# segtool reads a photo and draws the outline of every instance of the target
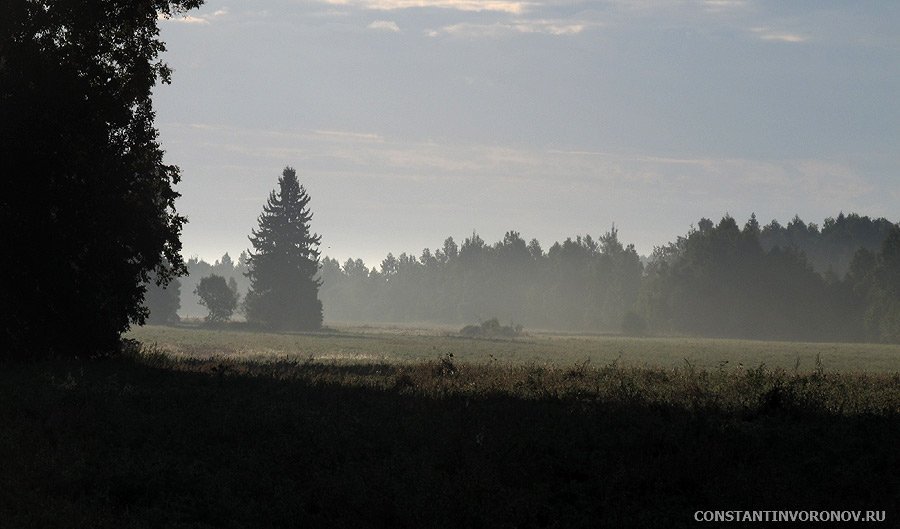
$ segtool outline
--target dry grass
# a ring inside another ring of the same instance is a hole
[[[459,361],[474,363],[535,364],[568,367],[588,361],[595,367],[616,362],[618,366],[671,368],[681,366],[687,361],[698,369],[738,371],[763,365],[790,371],[813,372],[820,365],[832,372],[894,373],[900,370],[900,345],[780,342],[687,338],[641,338],[543,333],[532,333],[521,338],[503,340],[464,338],[445,328],[385,326],[379,327],[340,326],[329,332],[300,334],[249,332],[236,327],[213,329],[191,325],[178,327],[146,327],[134,329],[129,336],[148,344],[154,344],[171,355],[181,358],[231,357],[249,360],[307,359],[364,362],[380,361],[398,363],[433,361],[451,353]]]

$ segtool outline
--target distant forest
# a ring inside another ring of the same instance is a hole
[[[368,268],[359,258],[342,263],[326,256],[320,263],[321,296],[327,321],[370,322],[426,322],[464,325],[492,318],[533,329],[717,336],[743,338],[855,341],[900,341],[900,227],[887,220],[843,213],[819,226],[796,217],[785,226],[775,221],[761,227],[754,215],[742,227],[728,214],[717,223],[703,218],[683,236],[644,257],[620,241],[615,227],[596,239],[589,235],[572,237],[544,249],[536,239],[526,240],[517,232],[509,230],[501,240],[489,245],[475,232],[459,244],[449,236],[438,250],[424,249],[419,256],[388,254],[379,267]],[[189,276],[181,278],[181,315],[198,316],[206,314],[193,293],[199,279],[212,273],[225,277],[239,293],[247,292],[246,254],[233,261],[228,254],[213,264],[195,259],[187,261]]]

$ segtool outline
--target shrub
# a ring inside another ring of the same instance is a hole
[[[467,325],[460,330],[460,335],[471,337],[485,337],[489,338],[496,337],[501,337],[512,338],[521,335],[523,329],[523,325],[513,324],[502,326],[497,318],[492,318],[482,322],[478,325]]]
[[[200,304],[207,307],[209,313],[205,320],[208,322],[221,322],[228,321],[231,317],[237,305],[237,295],[227,284],[224,277],[213,274],[201,279],[194,293],[200,297]]]

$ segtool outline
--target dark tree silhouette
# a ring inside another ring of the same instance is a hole
[[[859,250],[853,263],[853,269],[860,278],[857,287],[865,297],[866,301],[864,324],[867,338],[874,341],[900,343],[900,225],[894,225],[883,242],[880,253],[876,256],[863,249]]]
[[[848,298],[845,286],[837,281],[829,282],[812,268],[803,253],[795,248],[778,246],[766,251],[760,243],[761,231],[778,231],[777,222],[761,230],[755,216],[751,216],[742,230],[731,216],[726,215],[717,225],[703,218],[698,227],[674,243],[655,251],[642,285],[641,307],[648,322],[656,331],[745,338],[821,340],[845,340],[859,337],[858,324],[848,312],[853,301]],[[790,223],[795,235],[812,233],[802,220],[796,218]]]
[[[110,0],[103,2],[59,0],[52,2],[2,1],[0,5],[0,169],[5,189],[0,200],[1,245],[9,257],[0,261],[0,275],[7,284],[0,302],[0,356],[31,358],[41,356],[91,356],[116,351],[121,333],[132,323],[143,323],[148,312],[141,304],[150,273],[155,270],[163,282],[184,272],[179,235],[185,219],[176,213],[174,184],[180,179],[178,167],[164,164],[154,125],[151,90],[158,80],[168,84],[171,72],[157,57],[165,48],[159,38],[158,17],[200,6],[203,0]]]
[[[186,261],[188,275],[180,279],[182,286],[181,313],[187,317],[196,317],[203,316],[206,311],[198,302],[198,298],[192,294],[202,278],[214,274],[224,277],[231,288],[232,282],[236,286],[235,291],[239,296],[249,290],[249,281],[246,275],[248,268],[246,262],[247,257],[246,252],[242,252],[238,260],[233,260],[227,253],[211,264],[197,257],[192,257]]]
[[[181,286],[181,281],[175,277],[166,285],[156,284],[156,274],[154,273],[146,287],[146,292],[144,298],[144,306],[148,309],[149,313],[146,322],[152,324],[168,324],[180,322],[180,318],[177,312],[181,306],[180,292]]]
[[[324,258],[320,272],[323,283],[321,295],[329,310],[329,319],[348,321],[426,321],[463,324],[493,318],[532,327],[613,331],[620,329],[625,313],[636,303],[643,267],[632,245],[622,245],[614,227],[597,241],[589,235],[553,245],[549,253],[545,253],[537,239],[527,243],[518,231],[506,231],[503,239],[490,245],[475,232],[458,246],[453,238],[447,238],[439,250],[423,249],[418,259],[404,252],[397,256],[390,254],[381,262],[380,269],[369,270],[361,260],[347,260],[343,267],[334,259]]]
[[[760,243],[765,250],[779,247],[803,252],[812,266],[820,273],[831,273],[841,279],[849,269],[850,264],[857,250],[861,247],[877,253],[894,224],[883,218],[874,219],[853,213],[847,214],[841,213],[835,218],[826,218],[821,229],[814,223],[805,223],[797,215],[784,227],[774,220],[760,231]]]
[[[342,266],[334,259],[323,258],[320,276],[324,282],[320,294],[329,311],[328,319],[350,321],[470,323],[492,317],[534,328],[617,331],[632,335],[669,333],[744,338],[900,342],[900,228],[888,222],[852,214],[826,220],[820,233],[797,217],[789,223],[792,240],[818,240],[823,262],[838,263],[849,247],[857,250],[845,278],[828,269],[816,271],[800,246],[781,242],[766,249],[761,240],[783,232],[777,222],[763,228],[754,214],[742,226],[727,214],[718,224],[704,217],[684,236],[656,250],[644,265],[632,246],[621,243],[615,226],[600,237],[576,236],[553,244],[546,253],[536,239],[527,244],[521,234],[510,229],[499,242],[488,244],[475,232],[458,247],[451,237],[437,250],[423,249],[418,260],[407,253],[388,254],[379,267],[369,270],[362,261],[349,259]],[[883,232],[875,252],[865,246]],[[841,232],[850,234],[849,242],[838,236]]]
[[[224,322],[230,319],[237,305],[237,293],[226,282],[225,277],[213,274],[201,279],[194,292],[200,299],[200,304],[206,307],[209,312],[206,318],[206,322]]]
[[[247,275],[251,283],[245,302],[247,319],[273,328],[287,330],[312,330],[320,328],[322,323],[322,305],[318,298],[320,282],[317,278],[320,236],[310,231],[311,212],[308,207],[310,199],[305,190],[299,183],[294,168],[286,167],[278,181],[278,192],[272,191],[259,219],[259,230],[254,230],[250,239],[255,251],[250,254],[248,261],[249,270]]]

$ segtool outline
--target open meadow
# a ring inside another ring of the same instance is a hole
[[[900,528],[900,158],[900,2],[445,0],[244,1],[208,0],[8,1],[0,9],[0,248],[0,435],[0,529],[631,529],[808,525]]]
[[[900,517],[900,376],[897,347],[850,344],[814,344],[539,334],[505,340],[459,338],[449,329],[341,327],[325,333],[278,334],[189,326],[136,328],[123,356],[98,360],[63,360],[0,364],[0,519],[3,527],[230,527],[694,527],[697,510],[884,510],[888,527]]]
[[[805,372],[821,369],[837,372],[891,373],[900,371],[900,344],[882,344],[782,342],[724,339],[666,337],[634,337],[544,332],[529,332],[520,337],[508,339],[469,338],[458,335],[459,328],[444,326],[385,325],[381,326],[335,325],[329,331],[313,333],[267,333],[242,330],[239,324],[220,328],[207,328],[197,323],[178,326],[147,326],[134,329],[127,335],[176,358],[201,358],[212,357],[259,361],[282,359],[351,362],[379,362],[402,363],[435,361],[451,353],[457,361],[469,363],[530,364],[554,366],[564,368],[587,362],[589,366],[600,367],[612,364],[633,367],[666,368],[689,365],[698,369],[717,370],[737,370],[764,366],[772,369]]]

